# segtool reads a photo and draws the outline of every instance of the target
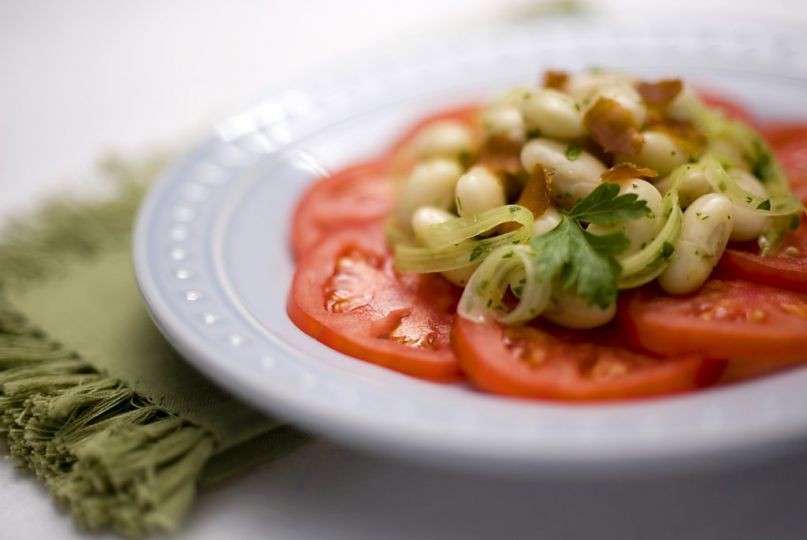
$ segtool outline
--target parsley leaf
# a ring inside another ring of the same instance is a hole
[[[588,233],[571,217],[564,216],[558,226],[550,232],[532,239],[531,243],[537,267],[543,278],[549,282],[558,279],[564,289],[573,291],[593,304],[605,309],[617,299],[617,281],[621,269],[614,256],[628,247],[628,239],[621,233],[617,233],[599,236]]]
[[[582,152],[582,147],[578,144],[573,142],[568,144],[565,150],[565,155],[566,159],[570,161],[574,161],[578,159]]]
[[[559,282],[564,289],[572,291],[592,304],[604,309],[616,301],[618,290],[617,283],[622,268],[614,256],[629,248],[629,239],[621,232],[597,235],[588,232],[582,227],[580,221],[604,225],[612,225],[622,221],[639,218],[651,214],[647,204],[634,193],[619,195],[619,185],[607,182],[600,185],[586,197],[575,204],[561,219],[560,223],[550,232],[534,237],[531,241],[535,263],[541,278],[547,282]]]
[[[624,234],[620,232],[602,235],[598,235],[592,234],[586,231],[583,231],[586,239],[594,250],[606,256],[612,255],[616,255],[623,252],[629,247],[630,243],[628,239]]]
[[[572,219],[600,225],[611,225],[618,222],[650,215],[651,211],[647,206],[646,201],[639,199],[637,194],[633,193],[619,194],[619,186],[614,183],[602,183],[585,198],[577,202],[567,215]]]

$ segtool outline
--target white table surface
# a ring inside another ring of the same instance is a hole
[[[32,0],[0,4],[0,217],[33,204],[44,195],[62,190],[87,190],[86,173],[97,158],[112,149],[131,155],[161,147],[177,148],[242,104],[298,75],[330,63],[351,52],[427,31],[455,30],[512,15],[524,0],[410,0],[406,2],[361,0],[191,1]],[[288,456],[202,494],[180,538],[259,538],[309,540],[530,538],[543,539],[807,539],[807,454],[731,472],[688,477],[580,482],[494,480],[427,469],[360,454],[320,440]],[[0,463],[0,539],[85,538],[53,504],[39,483],[7,462]],[[643,10],[668,11],[672,17],[694,16],[701,11],[719,11],[729,17],[787,20],[807,24],[807,9],[802,0],[772,0],[762,3],[751,0],[671,3],[660,8],[647,0],[603,0],[592,9],[606,19]]]

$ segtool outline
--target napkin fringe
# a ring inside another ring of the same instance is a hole
[[[82,526],[88,529],[108,527],[128,537],[176,530],[195,497],[197,478],[214,451],[216,442],[212,434],[151,403],[121,382],[99,372],[83,359],[28,324],[22,315],[6,304],[0,306],[0,432],[5,438],[12,456],[42,479]]]

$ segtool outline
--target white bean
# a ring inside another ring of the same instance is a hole
[[[467,216],[474,215],[499,206],[506,204],[506,196],[502,181],[485,166],[477,165],[470,169],[460,177],[456,184],[455,191],[456,205],[459,216]]]
[[[672,294],[686,294],[699,288],[707,279],[723,252],[731,234],[733,219],[733,207],[731,201],[723,194],[711,193],[700,197],[691,204],[684,213],[681,232],[670,261],[669,265],[659,277],[659,282],[663,289]]]
[[[454,121],[437,121],[426,127],[416,138],[413,145],[417,157],[424,159],[436,157],[459,158],[472,152],[473,148],[473,136],[470,129],[462,123]]]
[[[712,192],[712,188],[702,168],[691,165],[685,165],[686,169],[681,178],[679,186],[679,204],[683,207],[687,207],[696,199],[708,193]],[[668,176],[656,183],[656,186],[662,194],[666,194],[672,184],[672,177]]]
[[[497,98],[494,102],[497,105],[510,105],[515,106],[520,109],[524,101],[535,92],[535,89],[527,86],[518,86],[508,90]]]
[[[625,74],[610,72],[612,73],[580,73],[572,75],[567,82],[566,87],[567,92],[575,99],[580,102],[588,100],[595,92],[601,88],[617,84],[625,84],[632,85],[635,79]]]
[[[509,140],[517,142],[523,142],[526,137],[526,130],[524,121],[521,111],[517,106],[508,104],[499,104],[489,108],[482,114],[482,123],[489,137],[503,137]]]
[[[640,127],[644,124],[647,113],[642,97],[632,85],[624,83],[616,83],[600,87],[586,102],[586,110],[594,105],[600,97],[613,100],[630,114],[635,127]]]
[[[428,232],[428,227],[432,225],[445,222],[455,218],[456,216],[440,208],[428,206],[424,206],[419,208],[413,213],[411,225],[417,240],[422,244],[428,247],[434,247]],[[448,280],[458,286],[464,286],[478,265],[470,265],[470,266],[453,270],[447,271],[440,273]]]
[[[462,167],[454,160],[442,158],[437,158],[417,164],[402,186],[397,202],[396,215],[399,225],[406,227],[410,226],[413,213],[421,206],[433,206],[444,209],[448,209],[452,207],[454,200],[454,192],[456,184],[462,173]]]
[[[660,131],[648,130],[643,133],[643,143],[640,151],[637,155],[628,157],[622,157],[620,161],[629,161],[642,166],[648,167],[654,170],[661,176],[665,176],[681,165],[687,162],[689,157],[683,149],[668,135]]]
[[[530,94],[522,103],[522,111],[527,129],[532,130],[536,129],[543,135],[555,138],[566,139],[576,138],[585,134],[582,115],[579,107],[572,97],[553,89],[540,89]]]
[[[652,215],[625,221],[617,225],[605,226],[593,224],[586,229],[593,234],[601,235],[617,232],[622,232],[628,239],[630,243],[626,253],[636,252],[641,249],[656,236],[662,222],[662,197],[659,191],[647,181],[639,179],[633,179],[620,182],[620,194],[635,193],[639,199],[645,201]]]
[[[541,313],[544,317],[557,324],[568,328],[583,329],[592,328],[606,324],[616,315],[616,303],[610,304],[607,308],[603,309],[596,305],[590,304],[587,300],[580,297],[572,292],[560,290],[553,293],[549,306]]]
[[[540,164],[554,172],[552,187],[552,196],[556,203],[567,208],[594,190],[601,182],[600,176],[607,168],[593,155],[585,151],[581,152],[575,159],[571,160],[566,156],[566,145],[549,139],[533,139],[523,146],[521,153],[521,161],[526,171],[531,172]]]
[[[543,235],[555,229],[561,220],[561,215],[554,207],[548,207],[540,216],[536,217],[533,223],[533,228],[532,233],[534,237]]]
[[[763,231],[768,222],[768,218],[743,205],[735,204],[733,206],[734,223],[731,236],[731,240],[736,241],[746,241],[756,239]],[[737,183],[743,189],[753,195],[763,198],[767,197],[767,193],[763,185],[758,181],[754,175],[742,169],[730,169],[728,173]]]
[[[682,121],[689,121],[694,119],[703,106],[699,98],[693,89],[688,85],[684,85],[682,91],[670,102],[666,108],[666,112],[669,117],[675,120]]]

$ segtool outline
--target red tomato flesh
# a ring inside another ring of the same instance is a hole
[[[450,346],[450,332],[460,291],[437,274],[398,274],[393,268],[392,258],[385,248],[382,231],[377,226],[362,230],[344,230],[333,234],[310,251],[300,262],[294,277],[287,305],[288,316],[301,330],[328,346],[351,356],[420,378],[443,381],[457,380],[460,376],[459,367]]]
[[[392,210],[394,203],[394,187],[387,170],[388,164],[386,160],[375,160],[347,167],[313,183],[298,201],[292,220],[291,245],[294,258],[298,259],[328,235],[333,232],[348,228],[362,227],[383,220]]]
[[[690,355],[673,358],[663,358],[629,349],[619,343],[612,327],[593,331],[564,331],[547,324],[536,323],[521,327],[507,327],[494,323],[477,324],[457,316],[452,333],[452,343],[464,372],[477,387],[493,393],[512,396],[558,400],[595,401],[655,396],[691,390],[716,382],[725,364],[720,361],[704,361],[700,356]]]
[[[793,234],[788,235],[775,253],[767,256],[758,255],[756,246],[751,245],[744,249],[727,249],[719,263],[718,269],[720,277],[736,278],[797,291],[807,293],[807,223],[803,223]]]
[[[719,384],[728,384],[735,383],[757,378],[787,370],[788,369],[799,366],[802,362],[773,361],[740,359],[738,360],[729,360],[725,370],[719,379]]]
[[[803,202],[807,203],[807,123],[782,123],[770,125],[763,129],[763,134],[768,141],[787,175],[794,193]]]
[[[711,358],[736,358],[771,361],[807,361],[807,294],[784,290],[744,281],[711,279],[698,292],[683,296],[668,296],[655,286],[623,292],[620,298],[620,321],[634,342],[645,349],[663,355],[698,353]]]

